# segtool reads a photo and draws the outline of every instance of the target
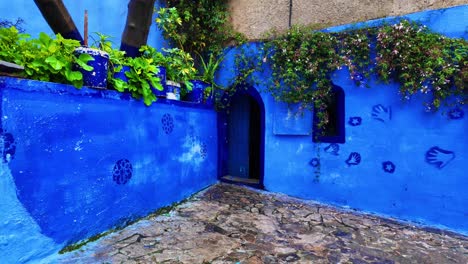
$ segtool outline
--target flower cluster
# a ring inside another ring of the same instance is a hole
[[[397,24],[383,26],[378,30],[376,50],[377,48],[376,67],[378,76],[384,81],[394,80],[401,83],[399,94],[405,99],[409,99],[413,94],[420,93],[433,95],[430,101],[426,103],[426,111],[435,111],[444,103],[448,104],[449,96],[466,96],[467,69],[467,62],[468,46],[466,41],[462,39],[451,39],[429,31],[426,27],[404,20]],[[466,99],[462,99],[459,103],[464,104]]]
[[[330,78],[331,73],[339,68],[344,64],[343,57],[337,52],[338,38],[331,34],[313,31],[305,27],[294,26],[285,34],[276,37],[265,44],[266,57],[269,59],[272,70],[272,84],[268,88],[269,92],[278,100],[288,103],[301,103],[301,109],[309,109],[314,107],[317,109],[325,109],[327,104],[327,99],[331,89],[332,84]],[[325,113],[322,119],[324,123],[329,121]]]

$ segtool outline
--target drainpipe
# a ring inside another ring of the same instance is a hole
[[[132,57],[136,57],[140,54],[139,52],[139,48],[147,43],[147,39],[149,34],[149,30],[152,22],[152,16],[156,0],[130,0],[128,7],[128,13],[125,28],[122,36],[122,40],[120,50],[125,51],[127,56]]]
[[[83,45],[83,39],[76,26],[68,11],[62,1],[63,0],[34,0],[35,4],[39,9],[45,19],[55,34],[60,33],[64,38],[69,39],[74,39],[80,41]]]
[[[290,29],[292,25],[292,12],[293,4],[293,0],[290,0],[289,5],[289,23],[288,25]]]

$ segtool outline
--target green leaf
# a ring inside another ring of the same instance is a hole
[[[67,69],[66,73],[65,71],[65,76],[67,79],[67,80],[72,82],[82,80],[83,78],[83,76],[81,72],[77,71],[72,71],[69,69]]]
[[[65,66],[65,64],[59,60],[54,56],[52,56],[45,59],[46,64],[47,63],[55,70],[59,71],[60,70]]]

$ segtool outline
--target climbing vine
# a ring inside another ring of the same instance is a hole
[[[300,109],[307,109],[316,108],[321,126],[329,121],[324,110],[327,106],[331,93],[332,82],[330,78],[333,71],[340,69],[343,65],[349,67],[350,77],[359,86],[374,73],[382,82],[397,81],[401,83],[399,92],[405,100],[417,93],[429,94],[433,97],[426,104],[426,111],[435,111],[443,105],[462,105],[466,103],[468,72],[467,60],[468,48],[467,41],[463,39],[452,39],[430,31],[427,27],[410,22],[405,19],[395,24],[377,27],[354,29],[336,33],[330,33],[319,31],[314,31],[307,27],[294,26],[284,34],[272,34],[270,38],[265,41],[264,48],[263,61],[268,63],[271,68],[272,72],[267,90],[272,94],[275,99],[288,103],[300,103]]]

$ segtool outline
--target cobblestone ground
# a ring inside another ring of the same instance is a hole
[[[436,230],[424,230],[387,219],[337,210],[331,207],[302,201],[285,196],[256,191],[246,188],[225,184],[218,184],[197,195],[189,201],[177,207],[168,214],[139,222],[120,231],[102,238],[95,243],[75,252],[68,253],[61,261],[65,263],[287,263],[430,263],[436,264],[451,263],[468,263],[468,238],[463,236]]]

